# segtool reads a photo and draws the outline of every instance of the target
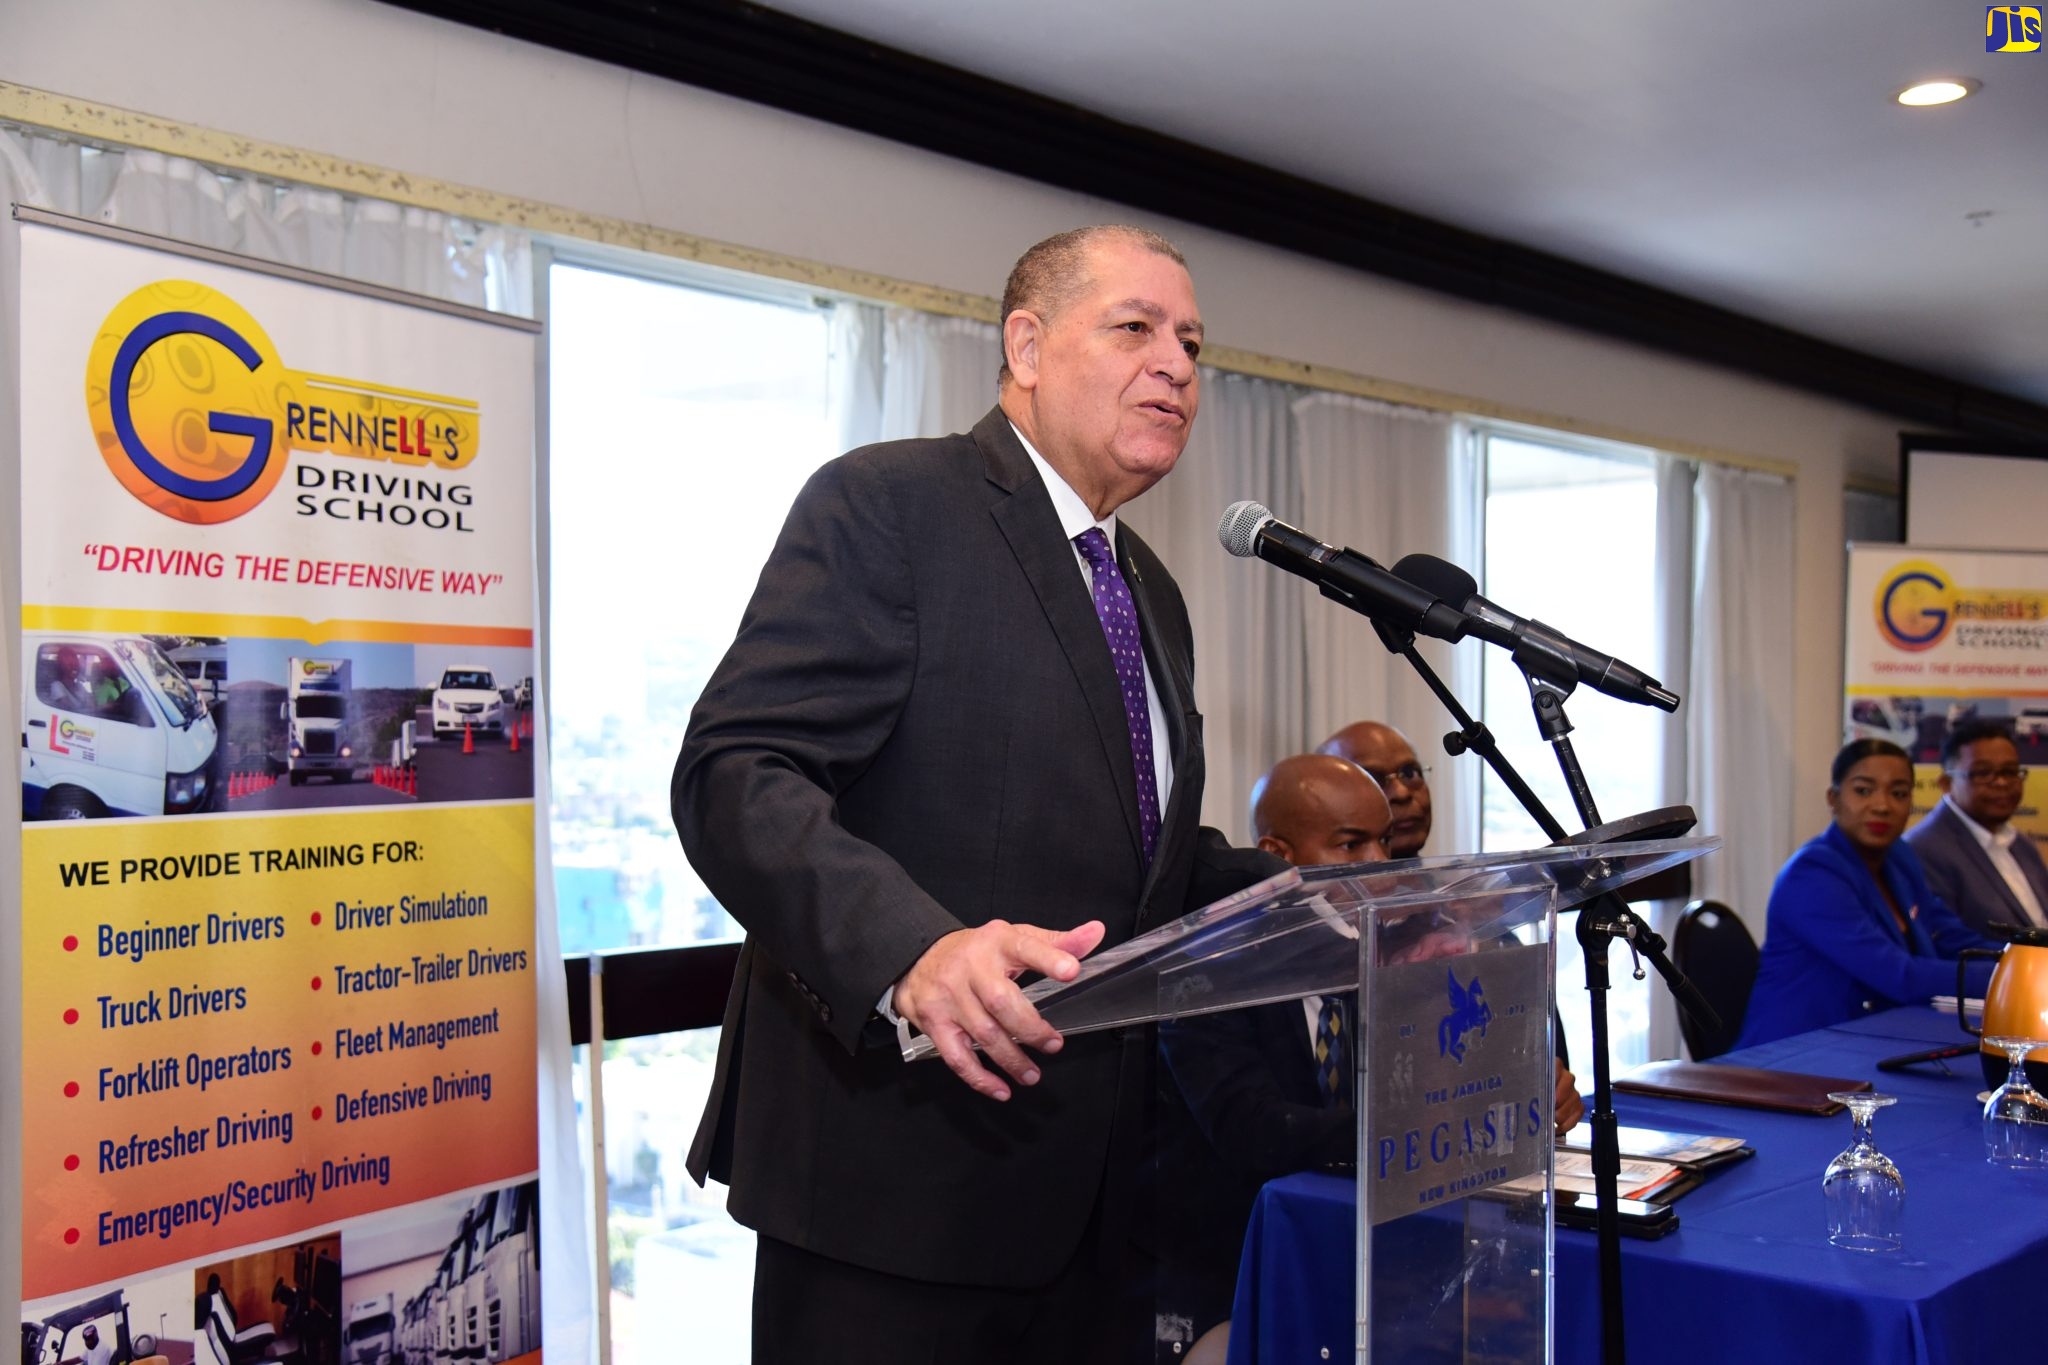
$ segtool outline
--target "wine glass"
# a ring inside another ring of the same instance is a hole
[[[1875,1147],[1872,1135],[1872,1118],[1877,1110],[1897,1102],[1895,1096],[1869,1092],[1836,1092],[1827,1098],[1848,1107],[1854,1124],[1852,1145],[1829,1164],[1823,1178],[1830,1242],[1837,1247],[1859,1251],[1895,1251],[1901,1248],[1905,1194],[1904,1180],[1895,1164]]]
[[[1988,1096],[1983,1109],[1986,1158],[1990,1163],[2017,1169],[2048,1170],[2048,1100],[2032,1088],[2024,1066],[2028,1052],[2043,1045],[2041,1040],[1998,1035],[1985,1040],[2006,1053],[2011,1070],[2005,1082]]]

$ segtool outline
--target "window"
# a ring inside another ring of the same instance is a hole
[[[1655,671],[1657,482],[1649,453],[1601,447],[1573,447],[1482,429],[1485,479],[1484,596],[1521,615],[1540,620],[1570,637]],[[1612,819],[1661,807],[1663,727],[1679,723],[1659,710],[1627,704],[1582,687],[1567,702],[1572,744],[1603,819]],[[1483,717],[1505,755],[1568,832],[1582,828],[1552,747],[1538,733],[1525,680],[1506,651],[1488,648],[1484,655]],[[1609,1026],[1616,1068],[1647,1060],[1650,1001],[1647,983],[1633,980],[1633,961],[1624,945],[1610,949]],[[1576,1073],[1590,1077],[1590,1010],[1581,955],[1570,915],[1560,920],[1557,937],[1558,1000]],[[1482,780],[1482,848],[1489,851],[1537,847],[1549,841],[1490,768]]]
[[[550,270],[551,667],[552,830],[564,952],[728,938],[739,931],[682,857],[666,799],[689,710],[730,641],[790,502],[810,473],[838,452],[827,403],[828,312],[806,301],[799,307],[556,263]]]
[[[734,938],[740,931],[683,858],[668,805],[669,782],[691,708],[732,638],[790,502],[813,470],[840,451],[828,399],[829,311],[807,297],[764,299],[558,263],[549,268],[551,825],[559,924],[566,954]],[[684,1161],[708,1094],[719,1034],[714,1028],[611,1041],[602,1046],[609,1210],[600,1237],[610,1253],[613,1365],[680,1357],[705,1365],[748,1360],[753,1237],[725,1216],[723,1187],[697,1188]],[[589,1159],[589,1048],[579,1048],[575,1081]]]

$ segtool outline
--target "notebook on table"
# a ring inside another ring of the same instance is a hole
[[[1780,1112],[1827,1116],[1841,1113],[1845,1106],[1828,1098],[1829,1092],[1861,1092],[1873,1089],[1870,1081],[1820,1076],[1708,1062],[1669,1060],[1642,1065],[1613,1083],[1617,1091]]]

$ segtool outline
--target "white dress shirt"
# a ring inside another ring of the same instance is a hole
[[[2048,917],[2031,883],[2012,850],[2015,841],[2024,836],[2008,821],[1995,832],[1985,828],[1968,815],[1954,800],[1952,794],[1944,794],[1943,801],[1977,841],[2018,901],[2032,924],[2037,927],[2048,927]]]

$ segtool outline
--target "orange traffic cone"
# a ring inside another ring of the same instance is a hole
[[[520,748],[520,725],[516,720],[509,730],[510,739],[509,748],[510,752],[517,753]]]
[[[406,770],[405,793],[410,796],[418,797],[417,768],[409,765]]]
[[[462,752],[466,755],[474,753],[474,749],[472,729],[469,722],[465,722],[465,734]]]

